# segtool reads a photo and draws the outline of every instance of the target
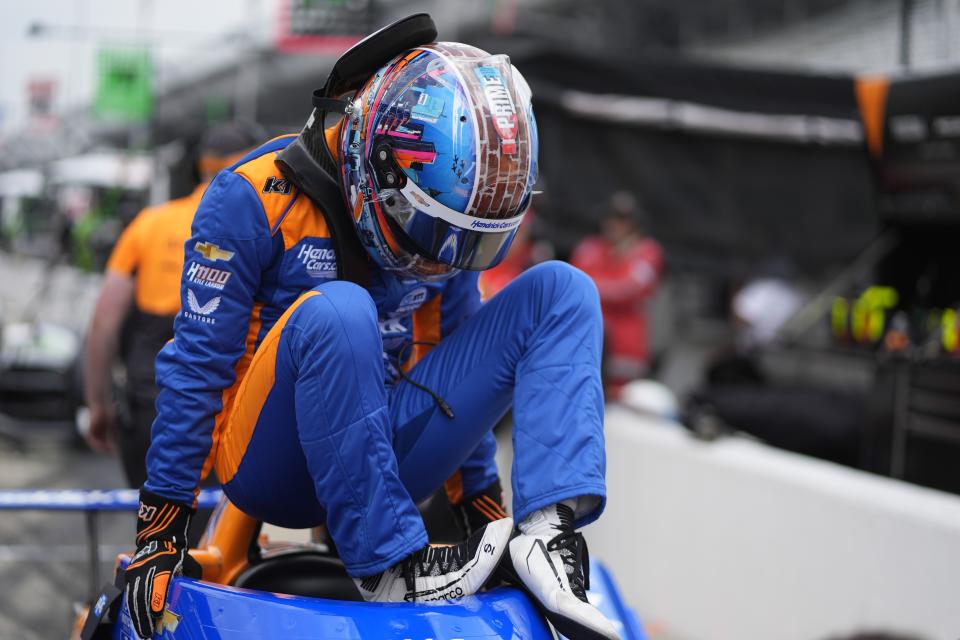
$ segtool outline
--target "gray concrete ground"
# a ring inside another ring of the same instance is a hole
[[[83,514],[74,512],[0,511],[0,640],[66,638],[72,625],[74,603],[87,597],[89,591],[85,520]],[[111,488],[124,486],[122,475],[117,461],[72,447],[70,434],[63,429],[9,429],[5,423],[0,440],[0,489],[77,488]],[[49,266],[43,260],[0,253],[0,315],[4,323],[37,321],[55,323],[83,334],[98,290],[99,276],[83,273],[65,266]],[[104,579],[111,574],[115,554],[132,540],[133,520],[129,515],[106,514],[101,517],[101,553]],[[24,441],[14,442],[7,438],[12,433],[24,436]]]
[[[0,511],[0,637],[4,640],[23,640],[67,638],[74,616],[74,603],[86,600],[89,590],[85,519],[79,512]],[[125,486],[119,465],[115,460],[51,441],[46,437],[40,442],[32,442],[23,448],[0,442],[0,489],[77,488],[116,488]],[[128,548],[133,537],[134,523],[132,514],[101,514],[101,573],[104,581],[112,574],[114,558],[120,550]]]

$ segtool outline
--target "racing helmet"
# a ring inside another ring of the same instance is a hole
[[[441,42],[419,45],[392,58],[363,83],[348,105],[338,139],[340,181],[361,242],[371,257],[383,269],[420,280],[443,279],[462,269],[485,270],[501,262],[528,208],[537,174],[537,134],[529,87],[506,55],[491,55],[476,47],[457,43]]]

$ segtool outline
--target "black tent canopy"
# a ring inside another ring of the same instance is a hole
[[[858,111],[853,78],[743,69],[677,57],[636,59],[597,57],[555,49],[525,48],[511,57],[532,86],[541,139],[541,172],[548,194],[544,214],[555,223],[560,250],[567,250],[585,232],[594,230],[604,202],[613,191],[626,188],[637,195],[651,215],[653,233],[664,243],[674,266],[736,275],[750,273],[773,257],[789,255],[801,270],[815,275],[852,259],[876,233],[877,224],[873,209],[873,180]],[[493,43],[488,50],[510,49]]]

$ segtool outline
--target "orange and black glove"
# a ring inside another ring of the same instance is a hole
[[[182,572],[199,578],[199,566],[187,553],[186,536],[193,508],[173,502],[141,488],[136,537],[137,550],[125,572],[125,596],[130,616],[137,634],[144,639],[152,637],[156,622],[162,615],[165,606],[167,591],[172,578]]]
[[[459,525],[466,538],[473,533],[493,521],[508,517],[503,502],[502,489],[499,478],[480,493],[462,499],[459,503],[452,505],[455,514]]]

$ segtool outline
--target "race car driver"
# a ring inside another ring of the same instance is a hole
[[[173,321],[180,307],[180,277],[183,270],[183,245],[189,237],[194,214],[207,185],[219,171],[233,164],[260,141],[258,128],[248,123],[232,122],[211,127],[201,138],[197,163],[200,182],[189,195],[141,211],[123,231],[109,258],[100,292],[92,315],[85,346],[84,363],[85,400],[90,411],[90,426],[86,438],[92,449],[108,452],[118,445],[122,464],[129,486],[140,487],[146,480],[145,459],[150,439],[150,429],[156,415],[155,404],[157,393],[154,368],[155,355],[173,336]],[[125,397],[126,419],[117,424],[112,395],[110,369],[118,346],[121,341],[126,375]]]
[[[529,204],[536,175],[537,140],[528,87],[508,60],[459,43],[429,43],[408,49],[383,64],[346,101],[342,121],[325,129],[324,111],[337,100],[321,97],[302,134],[271,140],[216,177],[201,201],[186,248],[181,307],[173,340],[158,355],[157,374],[161,389],[137,524],[137,551],[126,572],[126,598],[136,630],[145,639],[163,610],[168,582],[185,564],[184,534],[199,480],[214,466],[230,501],[254,518],[299,529],[325,522],[347,570],[365,599],[373,601],[426,601],[457,598],[477,592],[500,563],[533,594],[559,631],[572,638],[618,638],[613,626],[587,600],[586,549],[577,528],[597,519],[605,504],[602,388],[599,377],[602,323],[597,291],[588,277],[566,264],[549,261],[530,270],[481,307],[477,273],[501,260]],[[431,547],[416,505],[449,480],[465,505],[486,504],[484,525],[458,546]],[[512,405],[514,412],[513,510],[519,530],[496,499],[498,482],[491,429]],[[341,219],[318,187],[331,173],[339,178]],[[362,256],[363,269],[344,276],[351,239]]]

